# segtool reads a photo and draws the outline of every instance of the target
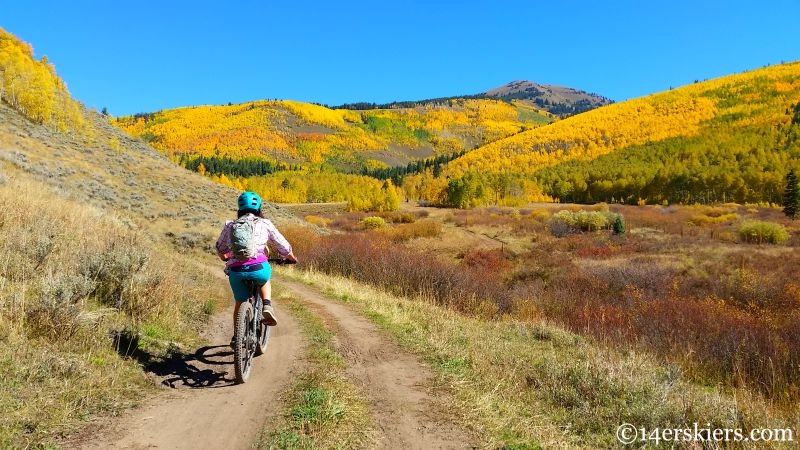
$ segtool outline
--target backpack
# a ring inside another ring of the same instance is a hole
[[[230,234],[230,246],[233,258],[240,261],[246,261],[257,257],[257,250],[256,243],[254,239],[255,225],[258,218],[251,214],[246,214],[232,223]]]

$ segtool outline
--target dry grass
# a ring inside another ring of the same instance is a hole
[[[345,213],[347,206],[347,202],[335,202],[331,203],[302,203],[298,204],[294,203],[283,203],[278,206],[300,218],[304,218],[309,215],[318,216],[328,216]]]
[[[115,413],[142,398],[142,389],[149,385],[139,366],[120,356],[138,349],[156,356],[174,347],[198,342],[197,330],[209,313],[210,292],[215,292],[209,283],[180,269],[182,262],[171,254],[158,251],[140,234],[117,219],[90,207],[65,200],[42,184],[8,179],[0,186],[0,294],[0,367],[3,388],[0,395],[0,447],[40,446],[53,441],[58,434],[69,432],[83,419],[98,413]],[[129,349],[119,337],[139,343]]]
[[[282,268],[284,274],[321,288],[332,297],[351,303],[387,330],[408,348],[420,354],[438,373],[438,381],[458,399],[453,408],[468,426],[483,437],[485,448],[614,448],[620,446],[613,436],[617,426],[624,422],[651,429],[658,427],[682,427],[693,422],[710,423],[715,426],[748,429],[758,427],[798,426],[797,418],[784,418],[756,396],[740,391],[702,387],[688,381],[678,365],[662,363],[642,352],[614,350],[600,346],[547,321],[490,320],[466,317],[423,298],[403,298],[341,277]]]

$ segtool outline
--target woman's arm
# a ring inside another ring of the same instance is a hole
[[[221,260],[226,261],[230,258],[230,226],[233,221],[227,221],[218,238],[216,242],[215,246],[217,253]]]
[[[285,259],[289,259],[291,261],[296,262],[297,260],[293,253],[291,245],[270,220],[265,220],[265,225],[268,232],[268,242],[273,243],[280,256]]]

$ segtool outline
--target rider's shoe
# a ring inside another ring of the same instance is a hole
[[[262,309],[262,323],[268,326],[277,326],[277,321],[272,306],[265,304]]]

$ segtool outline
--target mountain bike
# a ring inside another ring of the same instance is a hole
[[[249,288],[250,296],[240,306],[236,320],[234,332],[234,344],[233,348],[235,376],[237,385],[244,383],[249,379],[254,357],[262,355],[265,351],[268,343],[271,327],[262,323],[262,309],[263,301],[260,295],[259,286],[255,281],[245,281]],[[268,262],[275,264],[293,264],[294,262],[281,259],[275,259]]]

